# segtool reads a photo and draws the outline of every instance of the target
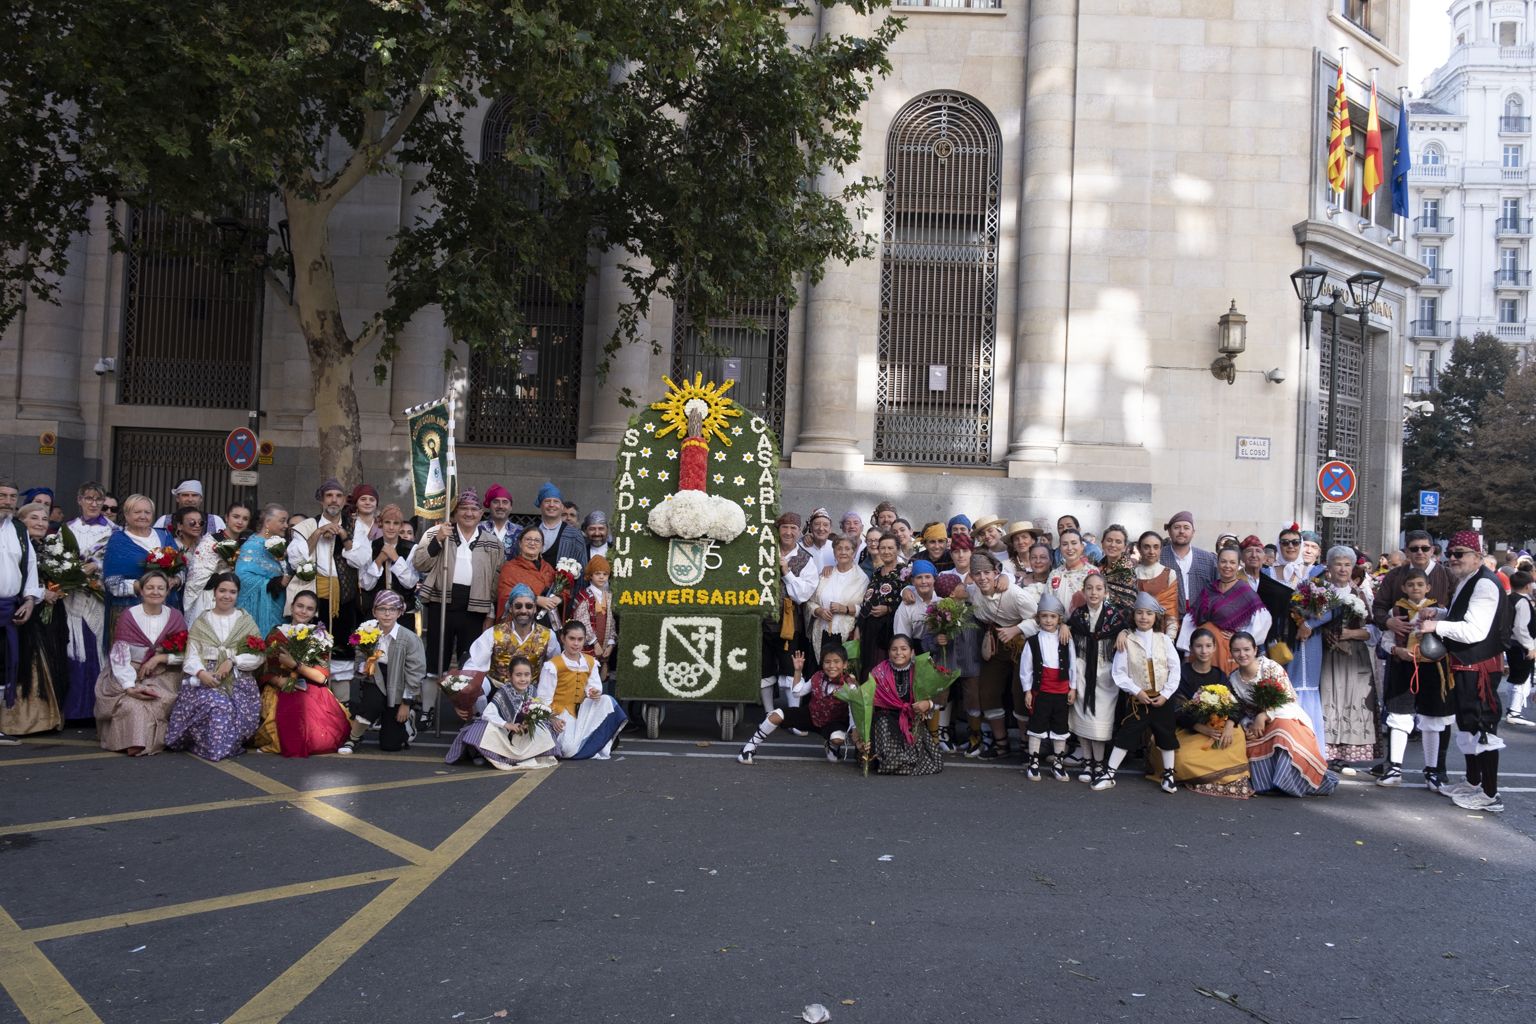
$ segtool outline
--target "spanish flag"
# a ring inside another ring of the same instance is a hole
[[[1327,170],[1330,187],[1335,193],[1342,193],[1347,187],[1350,157],[1347,146],[1352,133],[1346,89],[1344,64],[1340,60],[1330,129]]]
[[[1367,125],[1364,164],[1362,175],[1362,206],[1369,203],[1384,180],[1383,165],[1383,145],[1378,113],[1376,87],[1373,75]]]

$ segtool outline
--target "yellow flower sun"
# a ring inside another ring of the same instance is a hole
[[[666,397],[661,401],[653,404],[651,408],[661,412],[667,426],[655,434],[658,438],[675,431],[679,439],[687,437],[687,417],[684,406],[694,398],[705,402],[709,409],[703,420],[701,434],[706,441],[714,437],[728,447],[732,443],[724,431],[728,418],[741,416],[741,410],[725,393],[735,384],[735,380],[727,380],[722,384],[704,383],[702,373],[697,373],[692,383],[686,381],[681,385],[664,376],[668,389]]]

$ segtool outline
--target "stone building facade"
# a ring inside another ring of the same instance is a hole
[[[860,32],[872,17],[907,19],[864,116],[864,156],[852,171],[886,180],[864,226],[880,240],[876,257],[829,271],[791,305],[747,298],[713,335],[732,355],[706,358],[669,303],[658,300],[645,327],[658,346],[622,349],[601,385],[593,376],[601,341],[612,333],[619,277],[614,257],[596,253],[584,300],[562,306],[528,282],[525,306],[542,342],[513,369],[469,365],[458,411],[459,468],[467,484],[508,483],[526,513],[538,482],[553,477],[585,508],[607,506],[615,447],[630,412],[617,398],[622,387],[651,398],[665,372],[737,377],[740,398],[781,428],[787,505],[862,510],[888,496],[918,523],[958,508],[1040,519],[1073,511],[1090,527],[1159,525],[1176,508],[1196,509],[1205,538],[1223,530],[1272,536],[1282,521],[1314,521],[1326,361],[1334,348],[1324,321],[1305,345],[1289,274],[1305,262],[1326,266],[1332,285],[1365,268],[1387,278],[1362,342],[1352,321],[1339,325],[1341,454],[1356,461],[1362,485],[1342,534],[1376,550],[1397,531],[1404,351],[1409,295],[1424,273],[1390,227],[1331,207],[1324,176],[1329,100],[1342,46],[1361,151],[1370,68],[1377,68],[1389,155],[1404,65],[1405,5],[1374,0],[910,0],[868,17],[838,6],[798,20],[796,32]],[[118,490],[167,487],[194,463],[227,494],[219,457],[224,433],[251,420],[277,450],[261,469],[260,497],[307,505],[315,476],[313,411],[302,339],[276,294],[164,256],[113,256],[100,233],[79,240],[61,307],[32,304],[0,346],[0,371],[16,384],[0,401],[0,432],[9,436],[0,471],[64,486],[100,474]],[[374,386],[366,358],[357,368],[368,478],[387,493],[406,493],[403,410],[449,388],[443,324],[426,314],[410,324],[388,383]],[[331,233],[342,298],[359,320],[382,302],[388,234],[414,213],[409,180],[374,178],[338,212]],[[1248,322],[1233,384],[1214,377],[1219,318],[1234,304]],[[493,104],[471,118],[472,145],[493,146],[502,127]],[[179,230],[149,212],[136,220],[141,238]],[[36,455],[41,432],[58,434],[55,455]]]

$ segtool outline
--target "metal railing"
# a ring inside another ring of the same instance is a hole
[[[1452,271],[1446,268],[1432,267],[1425,275],[1420,286],[1424,288],[1441,288],[1450,287]]]
[[[1502,217],[1495,222],[1496,236],[1527,235],[1532,234],[1532,218]]]
[[[1530,286],[1531,280],[1531,270],[1501,268],[1494,271],[1495,286],[1499,288],[1525,288]]]
[[[1422,216],[1414,219],[1413,224],[1414,233],[1420,235],[1448,235],[1452,233],[1454,224],[1454,218],[1446,216]]]
[[[895,0],[894,6],[899,7],[941,9],[973,9],[996,10],[1002,9],[1002,0]]]
[[[732,301],[727,312],[708,319],[706,338],[696,329],[685,302],[679,299],[674,312],[672,375],[677,380],[692,379],[695,373],[703,372],[706,380],[736,380],[731,397],[766,420],[779,435],[783,437],[787,373],[789,325],[789,305],[782,297],[773,299]]]
[[[1451,334],[1451,322],[1447,320],[1420,320],[1412,321],[1410,327],[1410,335],[1419,338],[1449,338]]]
[[[1436,383],[1436,376],[1432,374],[1427,376],[1412,376],[1410,389],[1413,394],[1424,394],[1434,390]]]
[[[1528,134],[1531,129],[1531,117],[1525,116],[1502,115],[1499,119],[1499,132],[1504,133],[1517,133]]]

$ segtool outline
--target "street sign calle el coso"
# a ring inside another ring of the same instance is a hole
[[[1426,517],[1439,517],[1440,491],[1422,490],[1419,493],[1419,515]]]

